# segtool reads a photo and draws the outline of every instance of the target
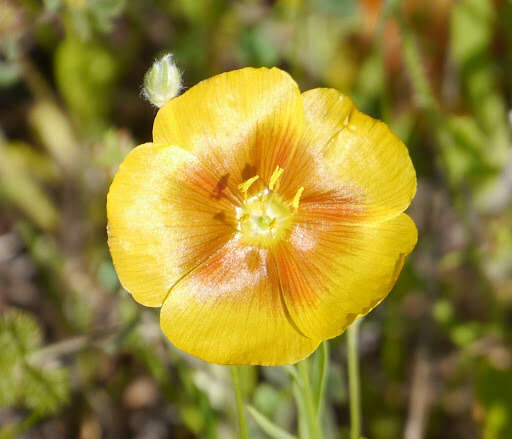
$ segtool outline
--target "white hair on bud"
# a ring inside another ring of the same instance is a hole
[[[173,59],[173,55],[169,53],[156,60],[151,67],[146,73],[144,77],[144,83],[142,93],[145,98],[154,105],[159,108],[169,101],[177,96],[181,91],[183,87],[182,82],[182,75]]]

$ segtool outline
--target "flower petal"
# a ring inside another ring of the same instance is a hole
[[[236,237],[207,261],[177,283],[166,299],[161,311],[161,325],[164,332],[173,344],[185,351],[206,361],[222,364],[245,364],[276,365],[293,363],[302,359],[315,350],[319,343],[300,334],[291,324],[283,304],[275,266],[267,250],[243,245]]]
[[[145,144],[133,149],[121,165],[110,188],[107,199],[108,241],[113,261],[121,282],[137,301],[148,306],[160,306],[172,285],[180,278],[222,246],[233,234],[233,207],[228,190],[202,166],[192,154],[179,148]]]
[[[305,188],[303,199],[333,190],[352,193],[353,203],[357,204],[365,213],[361,221],[377,223],[392,218],[405,210],[411,202],[416,190],[416,175],[406,147],[390,130],[385,124],[358,111],[350,99],[333,89],[314,89],[303,93],[304,111],[305,122],[303,136],[293,160],[294,180],[300,180]],[[287,188],[287,182],[283,180],[283,187]]]
[[[417,231],[414,223],[407,214],[402,214],[388,221],[378,224],[352,224],[345,222],[342,214],[338,223],[332,216],[325,216],[315,205],[309,206],[302,204],[298,223],[291,234],[289,242],[282,242],[275,250],[275,258],[279,273],[284,300],[291,318],[300,330],[307,336],[318,339],[325,339],[339,335],[355,318],[368,312],[384,299],[394,285],[403,265],[406,255],[411,252],[417,242]]]
[[[291,156],[302,133],[303,115],[302,99],[297,85],[288,74],[276,68],[244,68],[215,76],[199,83],[180,96],[172,100],[159,110],[155,120],[153,131],[154,142],[179,146],[192,152],[220,177],[224,177],[230,187],[234,188],[241,182],[258,174],[264,182],[268,182],[277,165],[286,169],[287,162]]]

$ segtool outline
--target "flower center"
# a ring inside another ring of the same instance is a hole
[[[298,208],[300,197],[303,191],[302,186],[297,192],[293,200],[289,201],[282,198],[277,192],[279,185],[279,179],[284,169],[277,167],[271,177],[267,188],[249,197],[248,194],[249,189],[260,176],[255,176],[240,184],[239,188],[243,195],[244,199],[240,206],[236,208],[237,218],[237,228],[242,238],[247,244],[262,247],[269,247],[287,236],[292,225],[293,218]]]

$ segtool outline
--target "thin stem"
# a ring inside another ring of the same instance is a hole
[[[359,320],[356,320],[353,324],[348,327],[347,334],[347,352],[349,388],[350,406],[350,418],[351,422],[350,429],[350,439],[361,439],[361,412],[360,387],[358,348]]]
[[[156,323],[151,323],[139,324],[140,316],[138,315],[123,326],[120,324],[116,324],[108,328],[97,330],[89,334],[78,336],[64,340],[48,345],[33,352],[27,358],[30,363],[42,365],[47,361],[52,361],[62,356],[75,354],[83,349],[95,346],[100,347],[104,347],[111,343],[119,345],[129,336],[134,329],[154,328]]]
[[[44,77],[37,68],[28,57],[24,57],[18,61],[21,70],[26,84],[29,89],[35,97],[43,100],[47,99],[55,101],[55,99],[51,88],[46,81]]]
[[[293,394],[295,399],[297,410],[298,432],[298,437],[301,439],[310,439],[310,430],[305,407],[303,391],[299,379],[293,383]]]
[[[243,396],[241,387],[240,372],[240,366],[231,366],[231,372],[236,403],[237,410],[238,426],[238,439],[248,439],[247,424],[244,404],[243,400]]]
[[[311,386],[309,374],[309,366],[308,359],[299,362],[297,366],[301,383],[300,389],[301,388],[309,431],[311,439],[318,439],[322,438],[321,432],[316,414],[314,398]]]
[[[321,343],[320,350],[320,364],[319,379],[318,386],[316,390],[316,413],[317,423],[320,419],[321,415],[326,383],[328,374],[329,360],[329,351],[328,342],[327,340]]]

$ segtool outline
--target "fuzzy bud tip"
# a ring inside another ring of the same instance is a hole
[[[159,108],[179,94],[182,89],[182,80],[181,73],[174,62],[172,54],[167,54],[155,61],[150,69],[146,73],[144,79],[143,94],[146,99],[154,105]]]

